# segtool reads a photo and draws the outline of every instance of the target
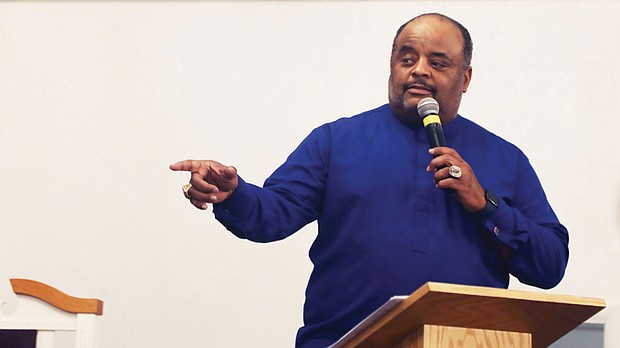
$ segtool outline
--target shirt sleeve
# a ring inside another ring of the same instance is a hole
[[[509,272],[522,282],[526,284],[548,289],[557,285],[563,277],[568,260],[568,231],[558,220],[547,199],[539,180],[525,155],[520,154],[518,166],[518,173],[512,197],[501,197],[500,205],[489,217],[482,221],[483,225],[496,236],[499,242],[509,248],[507,263]]]
[[[329,131],[325,125],[314,130],[287,159],[265,182],[262,188],[246,182],[240,178],[239,185],[233,195],[223,202],[214,205],[213,211],[217,220],[238,237],[258,242],[267,242],[279,240],[287,237],[309,223],[317,219],[320,211],[320,206],[326,181],[329,153]]]

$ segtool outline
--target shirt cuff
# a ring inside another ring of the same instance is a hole
[[[498,240],[512,249],[517,250],[522,243],[521,239],[525,237],[515,232],[514,215],[512,208],[503,201],[502,201],[500,205],[495,209],[491,215],[482,220],[483,226],[495,236]]]
[[[241,177],[238,177],[238,185],[236,189],[230,197],[221,203],[213,204],[213,212],[217,220],[224,224],[225,227],[229,228],[229,222],[242,220],[249,218],[251,210],[248,205],[250,201],[251,193],[250,185],[245,182]]]

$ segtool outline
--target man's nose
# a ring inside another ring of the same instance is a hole
[[[430,68],[429,61],[424,58],[420,58],[416,63],[412,71],[412,75],[417,76],[422,76],[426,77],[430,76]]]

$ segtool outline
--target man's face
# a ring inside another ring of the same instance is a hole
[[[443,18],[432,16],[423,16],[409,23],[396,39],[391,60],[391,72],[389,80],[389,99],[391,107],[400,119],[407,123],[418,124],[422,123],[417,114],[417,102],[426,97],[433,97],[440,104],[440,117],[445,124],[456,117],[462,95],[467,90],[471,77],[472,71],[471,67],[464,68],[463,45],[463,36],[456,26]]]

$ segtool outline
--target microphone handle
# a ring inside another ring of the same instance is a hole
[[[443,147],[447,146],[446,143],[441,124],[433,122],[426,125],[425,128],[428,139],[429,144],[431,149],[439,146]]]

